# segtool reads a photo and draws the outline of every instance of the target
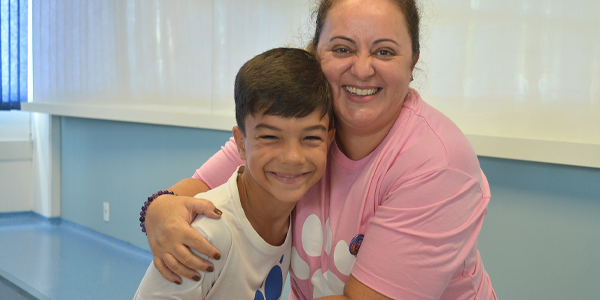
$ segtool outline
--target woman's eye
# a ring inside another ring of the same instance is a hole
[[[379,50],[375,53],[379,56],[393,56],[394,54],[394,53],[388,50],[382,49],[384,50]]]
[[[348,48],[342,47],[337,47],[339,48],[334,48],[333,51],[335,53],[342,54],[346,54],[350,53],[350,50]]]

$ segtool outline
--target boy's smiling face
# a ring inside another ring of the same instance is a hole
[[[270,195],[279,201],[291,203],[299,200],[322,176],[326,167],[328,148],[334,136],[335,130],[329,128],[329,118],[326,114],[323,118],[321,111],[316,111],[305,117],[301,118],[285,118],[277,116],[258,114],[246,117],[245,124],[246,131],[245,136],[239,128],[235,127],[233,131],[241,158],[246,161],[245,173],[248,172],[247,180],[252,192],[258,196],[266,196]]]

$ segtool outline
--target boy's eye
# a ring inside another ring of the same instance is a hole
[[[321,137],[317,136],[309,136],[305,137],[305,140],[312,141],[321,141],[322,139]]]
[[[263,135],[258,137],[260,138],[258,139],[264,139],[268,140],[277,139],[277,137],[272,135]]]

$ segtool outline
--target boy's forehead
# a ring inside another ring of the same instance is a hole
[[[295,121],[306,121],[313,124],[312,125],[325,125],[325,129],[328,129],[329,119],[328,114],[323,114],[320,110],[315,110],[310,114],[306,116],[302,117],[285,117],[274,114],[268,114],[263,112],[252,114],[247,114],[245,122],[247,128],[250,124],[250,127],[270,127],[268,126],[258,126],[261,125],[268,124],[276,127],[278,123],[279,124],[283,124],[290,123],[290,121],[294,121],[290,124],[296,124],[300,125],[300,123],[296,123]],[[305,125],[309,125],[311,124],[302,124]]]

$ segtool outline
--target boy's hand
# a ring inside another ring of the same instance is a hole
[[[193,254],[189,247],[194,249],[203,254],[216,259],[220,259],[220,252],[190,226],[196,215],[201,214],[213,218],[220,218],[220,212],[211,201],[184,196],[163,195],[154,200],[148,208],[145,224],[148,240],[153,256],[155,266],[164,278],[180,285],[182,276],[196,281],[200,279],[200,274],[195,270],[212,271],[213,264]]]

